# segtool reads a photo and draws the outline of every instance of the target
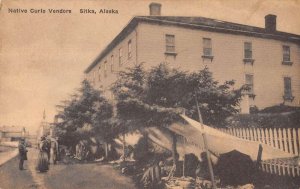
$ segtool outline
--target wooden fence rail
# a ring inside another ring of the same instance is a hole
[[[294,128],[231,128],[227,129],[223,128],[220,130],[226,133],[243,139],[252,141],[256,141],[269,145],[273,147],[281,150],[295,155],[298,156],[300,155],[300,129]]]

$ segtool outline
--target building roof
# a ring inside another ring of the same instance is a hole
[[[18,126],[0,126],[0,132],[5,132],[18,133],[23,131],[23,128]]]
[[[180,27],[198,29],[215,32],[226,33],[240,35],[252,36],[261,38],[274,39],[278,40],[294,42],[300,45],[300,35],[284,32],[279,31],[269,32],[264,28],[240,24],[202,17],[197,17],[159,16],[135,16],[129,23],[112,41],[89,66],[85,71],[86,74],[94,68],[98,63],[103,58],[122,40],[131,32],[133,31],[139,22],[144,22],[162,25],[170,25]]]

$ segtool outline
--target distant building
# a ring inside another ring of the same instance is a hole
[[[0,129],[0,141],[2,142],[17,141],[21,138],[26,138],[29,134],[29,132],[25,130],[25,128],[24,127],[16,126],[1,126]]]
[[[237,87],[247,84],[250,86],[250,90],[245,96],[241,104],[241,113],[249,113],[249,108],[254,107],[263,108],[284,103],[284,104],[294,106],[300,106],[300,35],[277,31],[276,26],[276,15],[270,15],[265,16],[265,27],[263,28],[233,23],[224,21],[201,17],[160,16],[161,9],[161,5],[156,3],[150,3],[150,16],[136,16],[129,23],[107,46],[85,71],[86,79],[92,83],[95,88],[101,88],[105,90],[108,97],[114,98],[109,89],[111,85],[117,78],[117,73],[127,67],[132,67],[137,64],[143,63],[146,69],[148,69],[162,62],[168,62],[172,67],[180,68],[187,71],[196,71],[208,67],[215,79],[221,82],[234,79]]]

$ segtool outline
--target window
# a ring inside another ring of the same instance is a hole
[[[123,57],[122,52],[122,48],[120,48],[119,51],[119,64],[121,67],[122,63],[122,55]]]
[[[244,45],[244,58],[247,59],[252,59],[252,43],[250,42],[245,42]]]
[[[114,55],[111,55],[111,72],[115,71],[114,70]]]
[[[290,47],[288,46],[283,46],[283,61],[290,61]]]
[[[107,61],[105,61],[104,64],[104,76],[106,79],[107,75]]]
[[[294,63],[291,62],[290,55],[290,46],[288,46],[284,45],[283,48],[283,59],[282,64],[287,65],[291,65]]]
[[[165,38],[166,40],[166,52],[169,53],[167,52],[175,53],[175,36],[173,35],[166,34]]]
[[[101,66],[99,66],[98,71],[98,81],[101,81]]]
[[[212,42],[210,38],[203,38],[203,56],[212,56]]]
[[[292,93],[291,78],[289,77],[284,77],[284,97],[286,98],[290,98],[292,97]]]
[[[128,43],[128,59],[130,59],[132,55],[132,49],[131,40],[129,40]]]
[[[245,82],[246,84],[249,88],[248,92],[249,94],[253,94],[254,93],[253,86],[253,82],[254,84],[253,79],[253,75],[249,74],[246,74],[245,77]]]

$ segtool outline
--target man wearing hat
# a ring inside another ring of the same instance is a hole
[[[24,160],[27,160],[27,154],[26,143],[24,138],[21,138],[19,142],[18,148],[19,152],[19,169],[21,170],[25,169],[23,167]]]

